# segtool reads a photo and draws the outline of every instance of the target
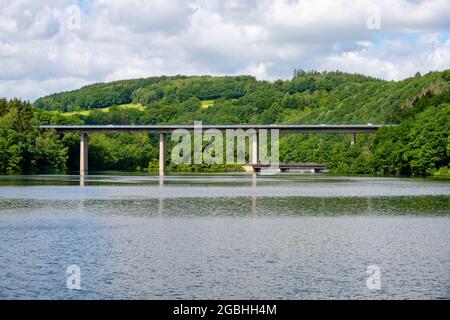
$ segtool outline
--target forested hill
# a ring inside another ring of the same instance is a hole
[[[79,135],[71,133],[59,135],[52,131],[38,129],[37,124],[68,124],[95,123],[118,124],[190,123],[197,121],[213,124],[242,123],[330,124],[347,123],[400,123],[398,127],[382,128],[374,135],[359,134],[357,144],[350,145],[350,137],[346,135],[313,134],[309,135],[285,134],[280,136],[280,163],[317,162],[326,163],[332,172],[337,174],[420,175],[450,176],[450,70],[419,75],[397,82],[389,82],[360,75],[337,72],[306,72],[298,70],[291,80],[270,82],[258,81],[250,76],[223,77],[195,76],[160,77],[95,84],[74,91],[55,94],[37,100],[34,105],[24,101],[0,99],[0,172],[14,172],[68,170],[78,171],[79,148]],[[92,170],[156,170],[158,162],[158,136],[142,133],[118,133],[108,134],[96,133],[89,136],[89,165]],[[168,171],[229,171],[243,169],[232,165],[177,165],[167,162]],[[172,149],[169,140],[168,153]]]
[[[153,123],[184,123],[200,120],[210,123],[291,123],[299,124],[308,123],[337,123],[398,122],[403,118],[424,109],[428,105],[436,105],[450,100],[450,70],[419,75],[397,82],[381,80],[357,74],[351,74],[340,72],[306,72],[298,69],[291,80],[270,82],[257,80],[250,76],[219,77],[203,76],[189,76],[158,77],[93,84],[74,91],[53,94],[39,99],[35,102],[35,106],[44,110],[70,112],[103,108],[130,103],[139,104],[147,107],[138,119],[121,116],[126,122]],[[107,118],[101,121],[99,113],[96,121],[108,122]]]

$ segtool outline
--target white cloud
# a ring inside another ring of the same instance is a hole
[[[269,78],[268,71],[268,67],[271,63],[260,63],[256,65],[252,64],[250,65],[240,72],[238,73],[241,74],[250,74],[260,79],[267,79]]]
[[[36,81],[28,79],[14,80],[1,80],[2,89],[7,95],[5,96],[12,98],[14,97],[31,100],[27,97],[38,97],[43,96],[51,92],[60,92],[65,91],[69,88],[78,88],[88,84],[93,81],[87,81],[81,78],[57,78],[41,81]]]
[[[399,40],[393,41],[386,41],[377,48],[372,46],[368,48],[364,47],[357,50],[345,52],[327,57],[327,58],[321,69],[332,69],[336,68],[348,72],[357,72],[391,80],[399,80],[408,76],[413,76],[417,71],[424,73],[430,71],[441,70],[450,68],[450,40],[443,42],[439,41],[436,33],[422,35],[416,42],[404,41]]]
[[[75,88],[85,83],[168,74],[233,74],[248,73],[263,79],[289,78],[294,68],[329,70],[339,69],[366,74],[386,79],[400,79],[412,75],[417,71],[441,70],[450,67],[449,53],[450,7],[448,0],[413,1],[403,0],[392,1],[348,0],[262,0],[193,0],[189,1],[175,0],[93,0],[89,2],[82,0],[83,6],[79,13],[79,25],[73,23],[73,10],[68,10],[76,3],[71,0],[0,0],[0,96],[17,96],[34,99],[44,94]],[[380,9],[380,30],[372,30],[367,27],[368,9],[371,5]]]
[[[176,32],[188,27],[188,19],[193,11],[188,2],[183,0],[174,0],[170,1],[164,0],[133,0],[129,1],[117,0],[97,0],[95,6],[95,10],[100,10],[105,12],[111,24],[122,26],[135,32],[149,33],[150,31],[167,33]]]

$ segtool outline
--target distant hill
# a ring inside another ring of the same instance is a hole
[[[252,109],[258,114],[265,113],[265,117],[254,119],[260,122],[274,121],[290,123],[301,122],[324,122],[331,123],[365,121],[381,122],[390,121],[398,121],[401,116],[410,111],[421,98],[437,95],[448,90],[450,70],[442,72],[433,72],[423,76],[418,76],[396,82],[379,80],[361,75],[338,72],[311,72],[297,71],[292,80],[271,82],[257,80],[250,76],[223,77],[195,76],[154,77],[142,79],[126,80],[89,85],[77,90],[54,94],[38,99],[35,103],[36,107],[46,110],[55,110],[67,112],[103,108],[121,104],[138,103],[145,105],[157,105],[164,106],[183,103],[193,99],[213,101],[218,100],[225,105]],[[282,112],[283,116],[275,117],[271,114]],[[248,116],[242,121],[250,120]]]
[[[291,80],[270,82],[257,80],[250,76],[233,76],[223,77],[201,76],[166,76],[92,84],[77,90],[54,94],[38,99],[34,105],[43,110],[70,112],[102,108],[131,103],[151,107],[155,116],[153,120],[157,122],[189,122],[193,120],[226,123],[232,122],[249,123],[316,123],[397,122],[407,115],[418,111],[433,99],[433,105],[448,101],[450,85],[450,70],[429,73],[423,76],[418,75],[398,82],[381,80],[357,74],[351,74],[340,72],[306,72],[301,70],[294,72],[294,76]],[[162,115],[170,110],[170,115]]]
[[[98,83],[86,86],[76,90],[54,94],[38,99],[34,104],[39,108],[46,110],[71,111],[75,111],[109,107],[113,105],[126,104],[133,102],[148,104],[157,101],[164,101],[165,103],[178,102],[182,102],[190,98],[196,97],[202,100],[212,100],[220,98],[224,98],[229,99],[241,97],[251,88],[248,87],[257,83],[256,78],[249,76],[223,77],[197,76],[193,77],[183,76],[174,76],[172,77],[162,76],[142,79],[124,80],[105,83]]]

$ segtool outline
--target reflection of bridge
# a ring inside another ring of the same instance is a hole
[[[194,131],[196,125],[41,125],[40,129],[53,129],[59,132],[79,132],[81,136],[80,151],[80,175],[88,174],[88,134],[98,132],[147,132],[160,134],[159,147],[159,175],[164,176],[164,168],[166,144],[166,134],[178,129],[182,129],[190,131]],[[223,130],[278,130],[283,133],[330,133],[351,134],[351,144],[356,143],[356,133],[374,133],[381,127],[392,125],[374,125],[370,124],[364,125],[285,125],[271,124],[269,125],[202,125],[202,130],[214,129]],[[257,166],[258,162],[258,143],[257,133],[256,136],[252,141],[252,164]]]

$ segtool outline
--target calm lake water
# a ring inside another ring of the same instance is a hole
[[[422,179],[341,177],[286,174],[268,176],[255,176],[242,174],[169,176],[162,181],[158,177],[123,174],[91,175],[80,183],[79,177],[66,175],[0,176],[0,299],[130,299],[329,299],[394,299],[399,298],[450,299],[450,182]],[[81,271],[81,290],[71,290],[66,287],[67,275],[66,270],[69,265],[78,265]],[[380,290],[370,290],[367,286],[367,267],[374,264],[380,268]]]

